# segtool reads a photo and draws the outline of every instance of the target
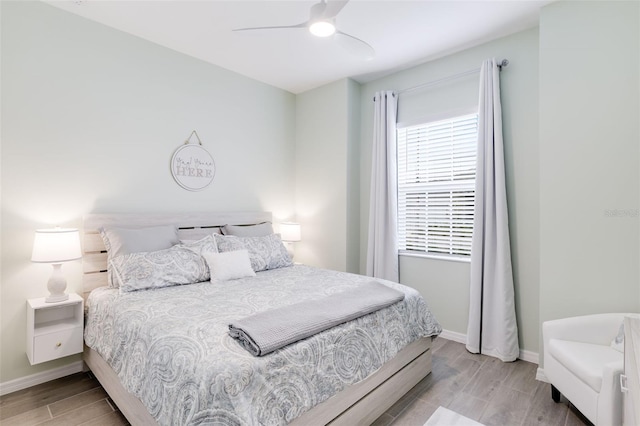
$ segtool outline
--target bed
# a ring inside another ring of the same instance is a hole
[[[383,283],[404,293],[403,301],[322,332],[261,357],[251,356],[228,332],[228,323],[240,317],[339,292],[361,285],[371,278],[301,265],[294,265],[257,272],[256,276],[218,283],[206,282],[125,293],[107,286],[107,252],[98,229],[111,227],[138,228],[171,224],[178,225],[180,240],[195,241],[219,231],[222,225],[253,225],[271,221],[271,214],[266,212],[166,214],[159,215],[127,214],[87,215],[84,220],[84,295],[87,300],[85,362],[132,425],[177,424],[289,424],[300,425],[349,424],[370,424],[431,371],[431,339],[442,331],[416,290],[389,282]]]

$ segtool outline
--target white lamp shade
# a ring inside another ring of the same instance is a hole
[[[282,241],[290,242],[294,242],[301,241],[301,228],[300,224],[296,223],[289,222],[285,222],[280,224],[280,233]]]
[[[34,262],[45,263],[60,263],[75,260],[81,258],[81,253],[79,233],[77,229],[67,228],[54,228],[52,229],[44,229],[36,230],[31,260]]]

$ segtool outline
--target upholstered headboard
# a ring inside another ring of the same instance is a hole
[[[83,250],[83,295],[85,299],[92,290],[98,287],[107,285],[107,255],[105,246],[99,232],[100,227],[115,227],[134,228],[174,224],[178,226],[180,239],[198,239],[217,231],[223,225],[249,225],[272,221],[272,214],[268,212],[203,212],[182,214],[176,213],[154,214],[89,214],[83,218],[84,239]]]

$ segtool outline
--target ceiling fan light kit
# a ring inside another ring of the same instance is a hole
[[[351,35],[338,30],[335,24],[335,19],[338,14],[348,2],[349,0],[322,0],[311,7],[309,20],[300,24],[283,26],[274,26],[254,27],[234,29],[233,31],[269,30],[280,29],[291,29],[308,28],[311,34],[318,37],[329,37],[335,34],[340,45],[353,54],[365,60],[371,60],[375,55],[375,51],[372,46],[360,39]]]
[[[314,36],[321,37],[328,37],[332,35],[336,32],[336,26],[331,22],[322,20],[314,22],[309,25],[309,30]]]

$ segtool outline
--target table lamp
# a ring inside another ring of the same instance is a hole
[[[301,228],[300,224],[291,222],[284,222],[280,224],[279,229],[282,241],[284,242],[288,253],[292,260],[294,255],[292,243],[301,241]]]
[[[53,271],[47,285],[50,294],[46,297],[45,302],[52,303],[66,300],[70,297],[65,292],[67,282],[62,272],[62,263],[74,260],[81,258],[81,250],[78,230],[69,228],[36,229],[31,261],[38,263],[50,263],[53,267]]]
[[[280,233],[282,241],[289,242],[297,242],[301,241],[301,228],[300,224],[291,222],[285,222],[280,224]]]

